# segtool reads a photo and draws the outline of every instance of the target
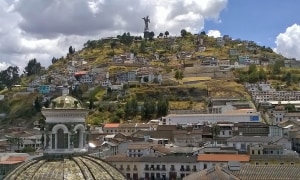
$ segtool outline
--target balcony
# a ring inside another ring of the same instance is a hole
[[[163,171],[166,171],[166,168],[164,167],[160,169]]]
[[[175,168],[170,168],[170,171],[176,171]]]
[[[185,171],[185,169],[184,168],[180,168],[180,171]]]
[[[192,171],[195,172],[198,170],[195,168],[193,168]]]
[[[127,166],[126,171],[130,171],[130,167],[129,169]]]
[[[148,171],[149,169],[149,167],[146,167],[143,169]]]

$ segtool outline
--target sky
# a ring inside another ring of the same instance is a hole
[[[144,27],[143,17],[149,16],[150,20],[149,29],[157,35],[161,32],[169,31],[171,36],[179,36],[182,28],[194,34],[204,31],[210,36],[216,37],[226,35],[230,35],[233,39],[252,40],[262,46],[271,47],[275,51],[289,58],[295,58],[300,60],[300,19],[297,11],[300,6],[300,1],[294,0],[183,0],[71,0],[0,0],[0,71],[10,66],[19,66],[22,70],[31,58],[35,58],[45,67],[50,66],[52,57],[58,58],[66,55],[70,45],[77,50],[81,49],[86,41],[98,39],[109,36],[114,36],[128,32],[134,35],[141,35]]]

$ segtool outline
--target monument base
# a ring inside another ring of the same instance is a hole
[[[144,38],[147,39],[149,38],[149,33],[151,32],[148,31],[144,31]]]

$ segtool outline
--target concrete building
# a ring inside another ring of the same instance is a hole
[[[231,113],[230,112],[221,114],[172,114],[165,116],[167,117],[162,117],[159,123],[161,125],[175,125],[202,124],[206,123],[227,122],[259,122],[261,117],[260,118],[260,113],[252,110],[248,110],[250,111]]]
[[[259,136],[235,136],[231,138],[230,137],[227,141],[227,145],[230,147],[234,147],[237,150],[241,152],[249,152],[249,147],[253,145],[269,145],[271,144],[276,145],[280,145],[285,149],[291,149],[291,142],[288,141],[288,139],[281,137],[277,137]]]
[[[142,179],[173,179],[182,178],[190,174],[199,170],[197,160],[197,156],[188,157],[184,156],[174,156],[152,157],[136,157],[118,156],[115,156],[105,159],[112,164],[122,172],[126,175],[127,178],[135,180]]]

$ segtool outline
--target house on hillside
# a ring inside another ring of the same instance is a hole
[[[217,37],[216,39],[217,45],[222,46],[222,48],[225,44],[225,42],[223,38],[223,37]]]

